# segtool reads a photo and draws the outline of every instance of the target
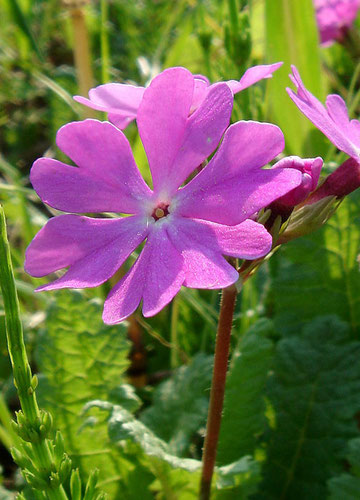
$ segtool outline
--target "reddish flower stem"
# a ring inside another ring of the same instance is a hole
[[[230,287],[223,289],[216,340],[212,383],[205,441],[203,453],[203,465],[200,489],[200,500],[208,500],[210,497],[212,479],[215,463],[222,414],[229,353],[230,341],[235,304],[237,292],[235,285],[231,285]]]

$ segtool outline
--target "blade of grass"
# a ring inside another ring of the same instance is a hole
[[[62,99],[65,103],[70,106],[75,113],[78,108],[70,93],[69,93],[55,81],[37,70],[32,70],[31,73],[33,77],[44,85],[52,91]]]
[[[14,20],[18,27],[22,32],[25,36],[28,42],[36,54],[38,58],[41,62],[44,62],[44,58],[40,49],[32,33],[27,21],[26,17],[23,12],[17,0],[7,0],[7,4],[12,14]]]
[[[110,82],[110,52],[108,30],[108,10],[109,12],[108,0],[101,0],[100,4],[101,12],[100,38],[101,42],[101,59],[102,81],[103,84]]]
[[[313,4],[312,0],[295,1],[291,0],[266,0],[265,8],[266,22],[266,53],[268,62],[283,61],[284,65],[277,72],[269,83],[268,88],[269,96],[269,103],[274,120],[282,129],[285,135],[287,152],[294,154],[315,154],[316,149],[309,139],[308,134],[312,126],[309,121],[298,112],[286,93],[285,89],[290,83],[288,76],[291,64],[296,65],[307,88],[321,100],[325,97],[325,91],[321,68],[318,35]]]

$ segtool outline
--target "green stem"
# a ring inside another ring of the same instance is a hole
[[[357,85],[360,74],[360,62],[359,62],[356,67],[351,80],[348,93],[347,100],[347,105],[348,107],[351,105],[353,98],[354,91],[356,86]]]
[[[222,414],[226,380],[233,317],[237,293],[236,286],[232,284],[230,287],[223,289],[216,340],[213,373],[207,424],[205,441],[203,455],[203,465],[200,489],[200,500],[207,500],[210,498],[212,477],[215,465],[216,454]]]
[[[231,28],[232,28],[232,34],[236,36],[239,32],[239,8],[236,0],[228,0],[229,15]]]
[[[102,75],[102,83],[104,84],[110,82],[110,53],[108,31],[108,12],[109,8],[108,4],[108,0],[101,0],[100,4],[101,8],[101,24],[100,28],[101,40],[101,53]]]
[[[38,428],[41,417],[34,390],[31,385],[32,379],[32,375],[25,348],[22,325],[20,318],[20,311],[11,260],[10,248],[6,231],[6,222],[3,208],[0,204],[0,284],[4,303],[7,341],[10,358],[13,370],[14,381],[18,392],[21,408],[25,418],[30,428],[34,429]],[[41,439],[37,442],[32,444],[36,465],[42,470],[50,470],[52,464],[52,460],[47,440]],[[68,500],[63,487],[60,485],[56,487],[49,487],[45,492],[50,500]]]

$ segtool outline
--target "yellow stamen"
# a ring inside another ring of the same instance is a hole
[[[158,207],[155,211],[155,214],[158,219],[162,218],[163,216],[164,218],[165,213],[163,209],[159,208]]]

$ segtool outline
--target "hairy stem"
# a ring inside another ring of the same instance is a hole
[[[205,441],[203,455],[203,464],[200,491],[200,500],[208,500],[210,497],[212,479],[215,463],[219,433],[220,429],[228,364],[229,351],[233,317],[237,292],[235,285],[223,289],[216,340],[213,373]]]
[[[5,215],[2,207],[0,204],[0,284],[4,303],[7,339],[10,358],[13,370],[14,382],[17,388],[21,407],[26,424],[27,429],[35,433],[39,428],[41,421],[41,414],[37,403],[31,371],[25,348],[19,305],[15,284],[11,260],[9,243],[7,237]],[[52,459],[47,439],[38,438],[32,443],[32,447],[36,466],[40,470],[50,471],[52,466]],[[47,498],[51,500],[67,500],[67,497],[61,484],[46,489]]]

